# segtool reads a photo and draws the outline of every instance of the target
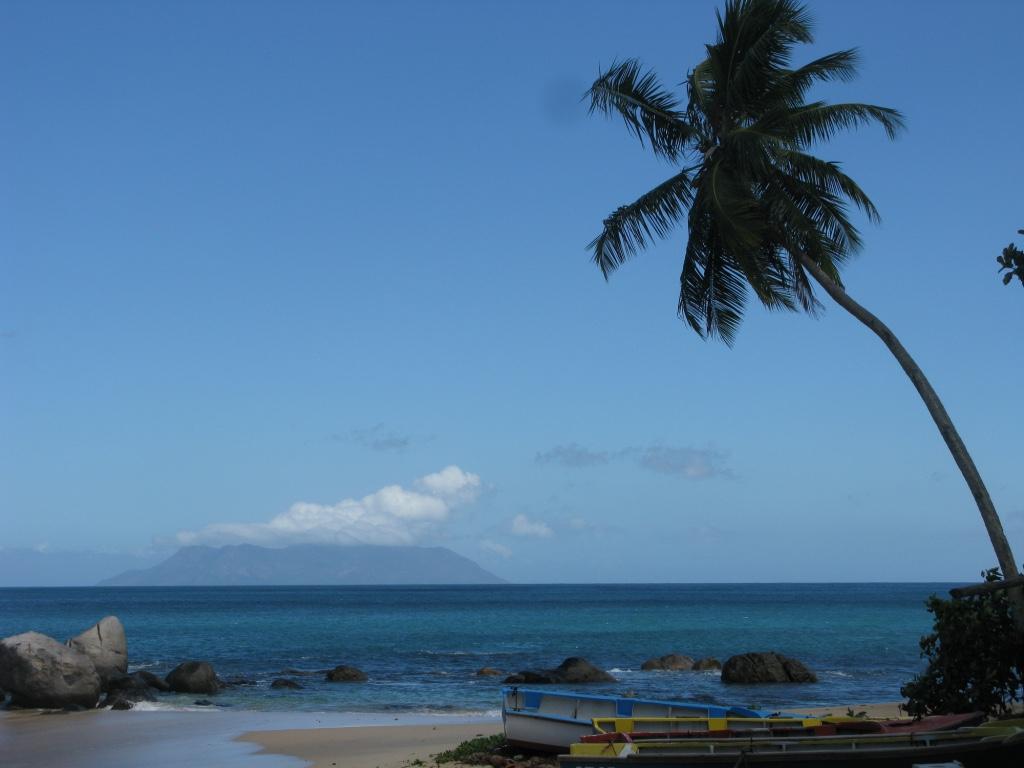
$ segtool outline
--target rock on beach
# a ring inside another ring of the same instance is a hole
[[[96,706],[101,692],[101,680],[92,659],[87,655],[38,632],[28,632],[0,640],[0,687],[11,692],[13,705],[22,707],[59,708],[73,707],[92,708]]]
[[[123,625],[116,616],[108,616],[67,642],[69,647],[86,655],[92,660],[103,685],[113,676],[126,673],[128,664],[126,637]]]

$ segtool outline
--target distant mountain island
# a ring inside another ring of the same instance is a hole
[[[219,547],[197,546],[184,547],[166,560],[150,568],[128,571],[99,582],[99,586],[244,586],[267,585],[407,585],[430,584],[497,584],[505,581],[466,558],[444,547],[299,545],[277,548],[244,544]]]

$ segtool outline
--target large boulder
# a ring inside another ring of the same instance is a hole
[[[36,632],[28,632],[3,639],[0,643],[0,687],[10,692],[14,706],[45,708],[95,708],[101,692],[101,679],[90,657],[47,636]]]
[[[166,676],[166,682],[172,691],[186,693],[199,693],[210,694],[215,693],[220,689],[220,684],[213,667],[209,663],[201,661],[187,661],[180,664]]]
[[[123,626],[116,616],[107,616],[95,625],[67,641],[68,646],[88,656],[92,659],[103,686],[113,676],[127,672],[128,661],[125,632]]]
[[[355,667],[344,665],[340,665],[328,671],[325,678],[329,682],[364,682],[368,680],[368,676],[362,671]]]
[[[544,684],[616,682],[616,678],[580,657],[571,657],[566,659],[557,668],[537,671],[526,670],[510,676],[505,679],[505,683],[514,684]]]
[[[649,659],[644,662],[641,666],[641,671],[669,670],[676,671],[686,671],[694,669],[694,661],[690,656],[672,653],[663,656]]]
[[[798,683],[817,682],[817,677],[800,662],[774,652],[758,652],[743,654],[731,657],[723,664],[721,680],[727,683]]]

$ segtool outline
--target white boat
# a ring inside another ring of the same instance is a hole
[[[765,718],[779,715],[741,707],[712,705],[694,702],[668,701],[586,694],[553,690],[539,690],[514,686],[502,688],[502,717],[507,741],[520,747],[542,751],[564,751],[581,737],[595,732],[593,720],[599,718]]]

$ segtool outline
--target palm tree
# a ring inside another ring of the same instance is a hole
[[[874,222],[880,217],[871,200],[838,164],[810,154],[813,146],[844,130],[878,123],[892,139],[903,129],[903,117],[894,109],[867,104],[805,101],[809,89],[817,82],[847,81],[856,75],[857,50],[836,51],[794,69],[790,65],[793,46],[813,41],[808,11],[791,0],[728,0],[718,19],[718,40],[706,47],[707,55],[685,78],[686,103],[662,86],[654,74],[632,58],[604,70],[588,91],[591,112],[620,115],[630,132],[675,168],[675,173],[633,202],[612,212],[589,247],[605,278],[656,238],[663,238],[685,220],[688,233],[680,279],[679,315],[702,337],[718,337],[732,344],[750,290],[767,308],[803,311],[815,316],[821,307],[811,281],[880,337],[915,385],[973,494],[1005,578],[1018,574],[1016,563],[987,489],[952,421],[926,377],[890,329],[845,292],[839,270],[861,246],[861,237],[849,217],[850,203]]]
[[[1006,272],[1002,277],[1002,281],[1004,285],[1008,285],[1015,276],[1019,279],[1022,285],[1024,285],[1024,252],[1012,243],[1003,249],[1002,255],[997,257],[997,261],[1000,266],[1000,272]],[[1020,229],[1017,233],[1024,235],[1024,229]]]

